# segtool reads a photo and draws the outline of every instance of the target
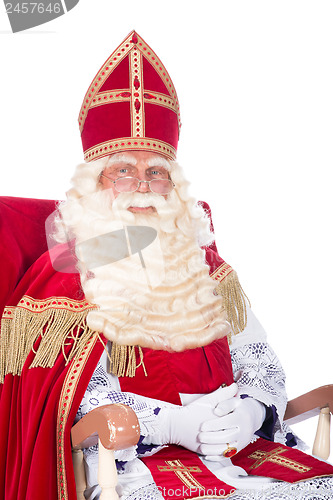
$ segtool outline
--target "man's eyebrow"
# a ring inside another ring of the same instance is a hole
[[[129,154],[125,153],[120,153],[118,154],[112,155],[109,160],[107,166],[110,166],[116,163],[126,163],[132,165],[130,166],[135,166],[137,162],[136,158],[133,156]]]
[[[170,169],[170,165],[168,161],[162,157],[157,156],[148,160],[148,165],[151,167],[161,167],[166,169],[167,170],[168,170]]]

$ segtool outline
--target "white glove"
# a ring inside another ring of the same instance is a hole
[[[224,388],[220,387],[215,391],[199,398],[186,406],[179,406],[165,407],[161,409],[158,415],[158,429],[151,438],[151,443],[156,444],[175,444],[180,445],[192,451],[198,452],[201,444],[198,437],[203,422],[208,421],[214,418],[214,409],[220,403],[233,397],[237,391],[237,384],[234,383],[229,386]]]
[[[264,421],[266,413],[265,406],[258,401],[249,397],[242,399],[238,397],[234,397],[219,404],[214,410],[215,418],[205,422],[201,427],[201,431],[198,437],[201,444],[199,448],[199,452],[205,455],[208,460],[220,460],[224,451],[229,447],[235,447],[239,451],[249,444],[254,436],[254,434],[262,425]]]

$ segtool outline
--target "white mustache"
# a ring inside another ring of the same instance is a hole
[[[119,193],[118,197],[113,201],[112,205],[114,209],[126,209],[132,206],[143,208],[148,207],[153,207],[157,209],[163,208],[167,205],[167,201],[161,195],[153,193]]]

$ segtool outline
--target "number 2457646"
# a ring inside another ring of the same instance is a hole
[[[6,12],[9,14],[15,13],[22,14],[42,14],[47,12],[56,14],[61,13],[61,4],[59,3],[45,5],[44,3],[32,2],[22,2],[18,3],[5,3]]]

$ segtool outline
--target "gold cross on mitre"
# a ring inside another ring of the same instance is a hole
[[[171,460],[166,462],[165,460],[166,466],[157,466],[158,470],[164,472],[174,472],[181,481],[188,487],[193,489],[196,488],[201,489],[205,489],[194,477],[191,472],[201,473],[201,469],[197,466],[186,466],[179,460]]]
[[[280,447],[275,450],[268,452],[257,450],[247,457],[257,461],[249,468],[254,469],[266,462],[274,463],[281,466],[286,467],[300,473],[308,472],[312,468],[290,459],[280,455],[287,450],[283,449],[285,448]]]

